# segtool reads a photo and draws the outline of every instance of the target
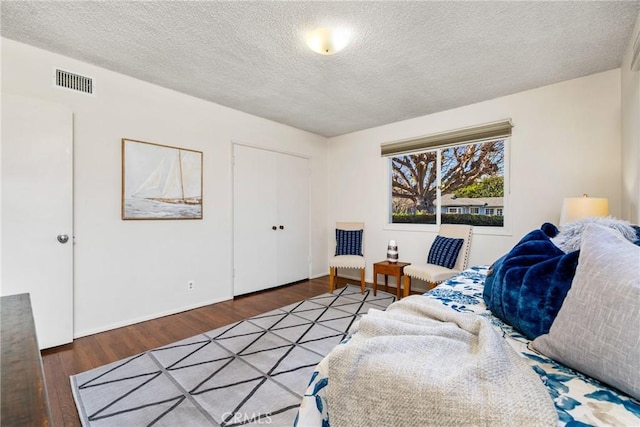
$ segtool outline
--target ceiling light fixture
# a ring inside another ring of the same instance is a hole
[[[349,30],[342,28],[331,28],[323,27],[312,31],[307,34],[306,41],[309,48],[318,53],[324,55],[332,55],[342,50],[348,43],[351,37],[351,33]]]

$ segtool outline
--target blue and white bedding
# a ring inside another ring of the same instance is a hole
[[[558,414],[558,425],[570,427],[587,425],[596,426],[640,426],[640,403],[633,399],[591,378],[585,376],[542,355],[531,348],[529,340],[513,328],[492,315],[487,308],[483,299],[483,285],[486,278],[488,267],[472,267],[426,293],[425,297],[434,299],[456,311],[474,313],[487,318],[513,349],[529,361],[533,370],[537,373],[551,396]],[[328,392],[327,388],[329,383],[327,357],[317,367],[313,374],[299,410],[295,425],[303,427],[322,426],[330,426],[331,402],[328,401]]]

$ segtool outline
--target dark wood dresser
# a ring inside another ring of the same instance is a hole
[[[1,396],[0,423],[1,427],[18,426],[51,426],[50,415],[41,357],[37,340],[29,293],[0,297],[0,354]]]

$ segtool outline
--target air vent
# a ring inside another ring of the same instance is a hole
[[[77,91],[88,94],[94,94],[94,86],[92,78],[72,73],[64,70],[56,69],[55,76],[55,86]]]

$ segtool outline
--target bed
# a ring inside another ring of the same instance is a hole
[[[546,357],[532,348],[531,341],[515,329],[495,316],[488,309],[483,297],[483,288],[490,266],[475,266],[439,285],[419,298],[426,298],[459,313],[472,313],[488,320],[491,326],[506,343],[526,361],[537,375],[550,397],[557,413],[557,426],[580,426],[584,425],[603,426],[607,425],[640,426],[640,403],[629,396],[598,381]],[[329,377],[328,355],[316,368],[310,380],[308,388],[304,396],[294,425],[307,427],[318,426],[330,426],[332,410],[341,405],[340,401],[334,402],[329,399],[329,385],[335,380]],[[346,345],[353,336],[349,335],[338,347]],[[469,424],[476,424],[473,420],[469,420]],[[368,410],[375,412],[375,407]]]

